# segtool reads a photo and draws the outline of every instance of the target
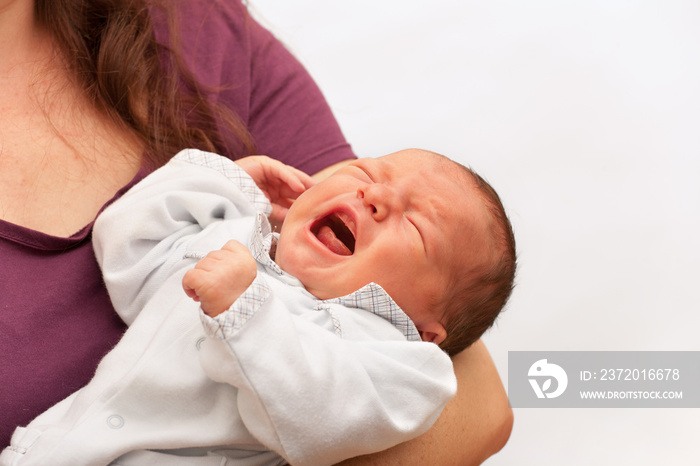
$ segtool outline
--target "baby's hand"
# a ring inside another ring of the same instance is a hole
[[[264,156],[249,156],[235,161],[255,182],[258,187],[263,191],[272,204],[272,213],[269,218],[272,224],[281,225],[292,202],[307,189],[313,186],[315,182],[310,176],[299,170],[274,159]]]
[[[202,309],[209,317],[214,317],[227,310],[243,293],[252,283],[257,273],[257,267],[256,262],[246,247],[237,241],[231,240],[224,245],[222,249],[210,252],[207,256],[199,261],[194,268],[188,271],[183,278],[183,288],[187,295],[201,304]]]

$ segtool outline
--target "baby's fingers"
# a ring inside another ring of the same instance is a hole
[[[201,301],[197,292],[197,288],[201,285],[201,281],[198,275],[202,274],[196,269],[190,269],[184,276],[182,282],[183,289],[187,296],[197,302]]]
[[[249,250],[241,243],[236,240],[228,240],[220,250],[238,254],[246,253],[244,254],[250,254]]]
[[[308,175],[302,171],[272,159],[267,159],[264,166],[265,174],[266,189],[269,195],[277,199],[282,198],[288,198],[295,199],[307,189],[313,186],[316,182]]]
[[[284,221],[289,210],[289,207],[278,205],[280,204],[272,204],[272,210],[269,219],[270,222],[273,227],[276,227],[275,232],[277,229],[281,229],[281,226]]]
[[[283,165],[284,169],[281,175],[286,183],[283,185],[289,188],[288,194],[282,190],[281,194],[286,197],[295,198],[302,193],[316,184],[316,181],[310,176],[302,171],[290,166]],[[292,194],[298,194],[295,196]]]

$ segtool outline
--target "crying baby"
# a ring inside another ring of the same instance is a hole
[[[442,155],[418,149],[409,149],[374,159],[358,159],[306,191],[293,203],[284,221],[276,251],[275,261],[283,270],[299,279],[308,291],[320,299],[328,299],[346,295],[372,282],[379,284],[414,322],[423,340],[435,342],[452,355],[470,345],[493,323],[512,291],[515,266],[515,247],[512,230],[498,195],[478,174]]]

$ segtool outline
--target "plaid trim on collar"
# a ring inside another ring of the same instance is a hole
[[[265,213],[258,213],[255,222],[254,230],[251,236],[248,247],[257,262],[270,269],[279,275],[285,274],[280,267],[276,264],[270,254],[271,248],[276,247],[277,235],[272,233],[270,224]]]
[[[405,312],[400,308],[381,286],[375,283],[371,283],[350,294],[345,296],[324,301],[323,302],[340,304],[346,307],[357,308],[373,313],[383,318],[388,321],[403,333],[407,340],[412,341],[420,341],[421,339],[418,331],[415,325]]]

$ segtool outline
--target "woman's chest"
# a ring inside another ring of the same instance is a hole
[[[73,126],[64,124],[59,128],[47,121],[46,117],[38,118],[34,115],[18,114],[9,122],[7,114],[0,118],[4,124],[0,125],[0,220],[56,236],[69,236],[91,222],[104,204],[110,200],[116,192],[134,177],[140,167],[140,156],[135,155],[138,151],[125,134],[113,131],[98,121],[86,122]]]

